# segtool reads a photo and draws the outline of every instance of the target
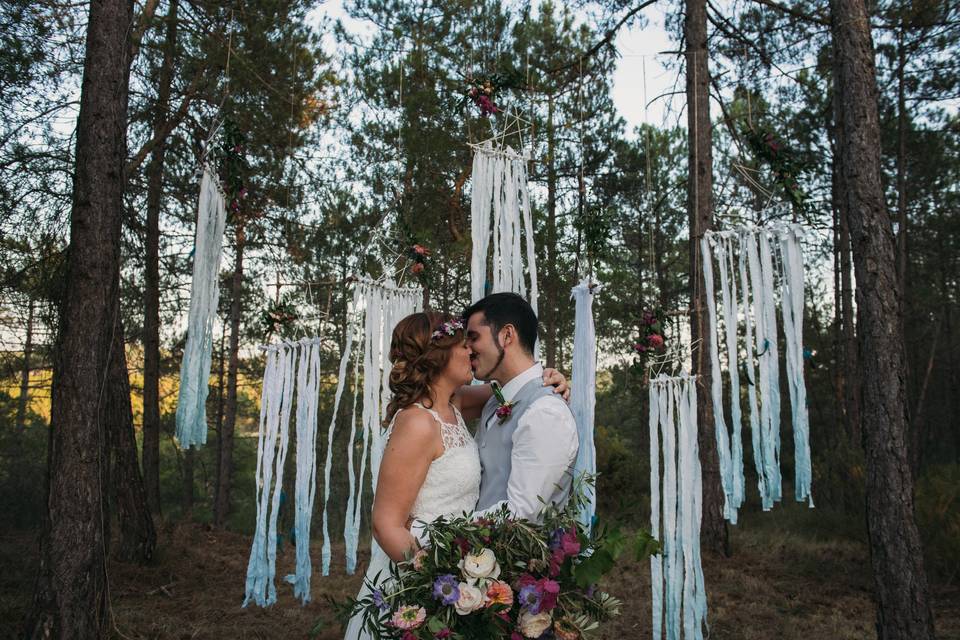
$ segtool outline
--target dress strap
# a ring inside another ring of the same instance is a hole
[[[444,424],[444,422],[441,418],[438,412],[431,408],[428,408],[419,402],[414,402],[413,405],[430,413],[435,420],[441,424]]]

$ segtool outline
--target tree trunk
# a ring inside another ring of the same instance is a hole
[[[712,377],[707,355],[711,349],[711,342],[715,337],[710,334],[707,317],[700,247],[700,241],[704,233],[713,226],[711,122],[709,111],[709,76],[707,42],[707,13],[706,0],[687,0],[684,33],[687,45],[686,64],[686,86],[689,142],[688,163],[689,170],[688,187],[690,283],[691,292],[690,323],[692,342],[701,341],[692,353],[692,373],[698,376],[698,439],[703,480],[703,512],[701,541],[706,548],[726,555],[730,553],[727,527],[723,517],[724,496],[722,492],[714,423],[715,419],[709,391]]]
[[[847,420],[845,397],[845,387],[846,383],[843,362],[844,344],[843,337],[841,273],[840,219],[839,202],[840,198],[838,157],[839,153],[836,146],[836,134],[835,128],[831,134],[832,163],[831,174],[831,187],[833,278],[833,290],[834,312],[832,327],[832,359],[835,364],[832,368],[835,414],[839,423],[843,425],[847,441],[852,441],[852,431]]]
[[[147,564],[152,558],[156,543],[156,535],[149,509],[137,457],[137,445],[134,430],[123,326],[117,311],[110,355],[108,380],[106,384],[104,421],[108,432],[108,440],[111,452],[111,469],[110,476],[120,528],[120,543],[112,549],[114,556],[121,561]]]
[[[837,215],[839,237],[837,250],[839,261],[839,307],[841,340],[842,384],[844,425],[852,443],[858,446],[861,441],[860,399],[857,333],[853,304],[853,289],[849,213],[846,197],[847,187],[845,180],[846,172],[843,165],[843,153],[840,146],[845,137],[844,114],[839,93],[835,88],[833,99],[834,131],[833,184],[833,197]],[[839,58],[833,62],[834,77],[841,77]]]
[[[192,447],[184,450],[182,484],[182,504],[183,516],[185,520],[191,520],[194,503],[194,461],[196,448]]]
[[[547,200],[546,243],[547,258],[546,279],[542,286],[545,296],[545,303],[541,309],[545,322],[545,354],[547,367],[556,367],[557,357],[558,314],[557,307],[558,270],[557,265],[557,226],[556,221],[557,189],[556,151],[554,120],[554,100],[551,93],[548,97],[547,132]]]
[[[862,377],[862,422],[866,467],[866,501],[867,521],[877,605],[877,630],[880,640],[921,640],[934,637],[922,552],[913,513],[913,480],[907,457],[908,424],[905,405],[905,351],[900,313],[902,294],[897,275],[895,241],[882,186],[880,155],[880,133],[873,46],[865,0],[831,0],[833,42],[839,72],[835,80],[844,125],[839,147],[842,157],[844,197],[850,225],[860,319],[858,327],[861,367],[871,373]]]
[[[27,638],[96,639],[106,636],[103,476],[105,472],[102,393],[106,382],[111,330],[119,296],[119,273],[130,58],[129,38],[133,17],[133,0],[98,0],[90,4],[76,143],[69,249],[58,336],[53,354],[53,377],[48,454],[47,505],[40,545],[40,564],[32,607],[23,632]]]
[[[907,118],[905,92],[905,77],[906,54],[903,39],[903,28],[898,33],[897,51],[898,55],[897,89],[898,119],[897,176],[897,206],[898,220],[897,249],[897,275],[900,288],[903,293],[901,301],[901,314],[906,307],[906,299],[908,290],[906,286],[907,254],[906,153]]]
[[[20,391],[18,401],[16,420],[16,429],[18,433],[22,432],[25,428],[29,394],[29,380],[31,367],[30,360],[32,355],[33,341],[33,331],[35,302],[31,295],[28,300],[28,311],[26,331],[26,336],[23,354],[23,363],[21,371]]]
[[[146,494],[151,512],[160,516],[159,450],[160,430],[159,382],[160,381],[159,242],[160,237],[159,220],[162,201],[166,138],[162,137],[155,145],[146,171],[148,184],[145,241],[144,360],[143,387],[143,471]],[[171,0],[166,19],[166,31],[153,128],[155,135],[166,127],[169,116],[169,106],[176,52],[178,0]]]
[[[219,471],[214,508],[214,527],[223,528],[229,513],[232,484],[234,437],[237,409],[237,389],[239,350],[239,338],[242,304],[243,259],[245,239],[243,223],[238,220],[235,233],[236,247],[235,268],[232,281],[232,293],[230,323],[231,331],[229,346],[229,360],[227,375],[227,393],[223,423],[219,439]]]

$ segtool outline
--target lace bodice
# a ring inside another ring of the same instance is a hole
[[[481,471],[478,449],[458,410],[454,407],[458,423],[445,423],[436,411],[427,408],[417,403],[418,407],[430,413],[439,425],[445,451],[432,462],[412,508],[410,516],[428,523],[440,516],[455,516],[474,511],[479,494]],[[386,438],[390,438],[398,411],[388,428]]]

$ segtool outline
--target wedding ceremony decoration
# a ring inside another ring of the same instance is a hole
[[[663,326],[662,322],[656,312],[649,310],[643,312],[642,319],[642,326],[641,330],[643,334],[638,342],[634,344],[633,348],[636,353],[642,357],[652,353],[662,351],[666,343]]]
[[[712,336],[710,358],[712,375],[711,390],[723,490],[725,496],[724,517],[735,525],[738,511],[745,498],[741,428],[741,372],[747,386],[748,416],[762,506],[767,511],[782,498],[780,464],[780,374],[776,311],[779,303],[786,340],[786,367],[795,450],[795,496],[797,501],[807,500],[812,508],[809,422],[803,369],[804,351],[803,347],[804,269],[801,242],[805,231],[800,224],[778,224],[765,227],[745,226],[723,231],[706,231],[701,241],[704,274],[710,330]],[[723,410],[723,381],[721,371],[720,344],[723,340],[730,386],[731,426],[728,430]],[[714,260],[719,270],[720,308],[724,331],[720,334],[714,279]],[[738,334],[742,321],[744,338],[742,352]]]
[[[471,300],[476,301],[491,293],[510,291],[527,298],[536,313],[538,296],[533,227],[526,164],[529,159],[527,155],[514,151],[511,147],[497,148],[489,141],[471,146],[474,150],[471,213],[472,256],[471,261]],[[488,258],[491,264],[491,272],[487,272]]]
[[[351,308],[352,321],[339,365],[332,415],[327,434],[327,443],[333,443],[340,404],[349,381],[348,368],[353,359],[353,398],[347,452],[348,497],[344,527],[347,574],[353,574],[356,566],[362,508],[363,483],[369,455],[373,490],[377,484],[379,465],[384,445],[382,423],[390,395],[389,380],[390,363],[388,359],[392,329],[403,317],[421,310],[424,290],[418,286],[400,287],[391,282],[360,279],[355,283]],[[321,565],[322,575],[329,575],[331,556],[328,509],[330,480],[333,461],[332,446],[328,446],[324,468],[324,487],[322,524],[324,539]],[[354,447],[357,434],[358,403],[360,411],[360,430],[362,445],[358,471],[354,459]],[[360,342],[357,354],[353,354],[355,342]]]
[[[686,640],[702,639],[707,610],[700,547],[700,536],[702,505],[702,479],[697,436],[697,405],[696,376],[669,376],[662,374],[650,380],[649,397],[650,474],[651,498],[651,534],[660,544],[663,553],[650,557],[652,594],[652,626],[654,639],[678,640],[682,637]]]
[[[310,533],[316,484],[316,433],[320,372],[320,340],[305,338],[295,342],[288,341],[262,347],[266,354],[261,400],[260,423],[257,452],[256,487],[257,518],[246,578],[244,607],[251,601],[261,606],[268,606],[276,601],[275,575],[278,540],[278,520],[283,500],[283,476],[289,448],[289,427],[291,416],[295,414],[296,458],[294,539],[296,543],[296,568],[294,574],[286,576],[285,580],[294,586],[294,595],[305,603],[310,600],[310,581],[312,570],[309,552]],[[295,398],[296,412],[292,412]]]
[[[426,528],[427,544],[408,560],[391,565],[385,581],[368,595],[349,603],[350,613],[363,615],[365,627],[374,637],[425,640],[436,638],[540,638],[548,632],[557,639],[581,638],[620,613],[621,600],[596,588],[597,581],[614,566],[627,541],[618,533],[590,537],[577,522],[577,513],[581,510],[580,497],[574,496],[564,510],[548,509],[541,524],[514,518],[506,506],[478,520],[465,516],[436,520]],[[637,554],[648,554],[654,549],[645,538],[635,549]]]
[[[597,352],[596,335],[592,307],[595,294],[601,289],[601,285],[592,282],[586,277],[576,286],[572,288],[571,295],[575,302],[575,328],[571,375],[572,379],[570,405],[577,424],[579,446],[574,469],[574,478],[596,474],[596,452],[594,442],[594,415],[596,400],[596,378]],[[579,521],[589,535],[596,511],[596,497],[594,487],[588,487],[586,492],[583,510],[579,513]]]
[[[176,438],[182,448],[198,447],[206,443],[207,435],[206,408],[213,339],[213,330],[219,298],[218,279],[224,229],[226,221],[225,199],[216,177],[209,167],[204,167],[201,181],[194,250],[187,333],[180,373],[180,382],[176,414]]]

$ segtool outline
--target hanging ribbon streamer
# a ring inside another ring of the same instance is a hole
[[[363,481],[369,454],[373,489],[376,489],[379,466],[384,447],[383,416],[389,396],[389,372],[391,366],[388,357],[390,341],[393,329],[402,318],[420,310],[422,306],[422,289],[418,287],[397,287],[390,281],[379,283],[364,280],[357,284],[354,293],[352,313],[363,330],[361,352],[355,355],[354,392],[361,395],[361,416],[362,448],[359,475],[354,475],[356,467],[353,458],[356,434],[357,397],[355,395],[351,417],[351,432],[347,455],[349,492],[344,527],[347,573],[355,572],[360,522]],[[333,413],[328,431],[328,453],[324,469],[325,485],[323,504],[323,520],[322,575],[329,575],[331,556],[331,540],[328,527],[328,506],[331,468],[333,460],[331,451],[342,394],[349,381],[347,371],[353,350],[354,337],[351,329],[341,360]],[[357,390],[357,383],[362,375],[362,390]],[[377,550],[376,540],[372,540],[372,549]],[[357,365],[362,366],[362,374],[358,371]]]
[[[710,357],[713,374],[711,378],[711,396],[715,420],[715,430],[722,488],[724,495],[724,518],[736,524],[737,515],[733,494],[733,468],[730,449],[730,438],[724,416],[722,396],[722,381],[720,375],[719,351],[716,336],[717,316],[716,303],[714,295],[713,262],[711,255],[711,247],[706,234],[701,240],[701,251],[703,255],[703,273],[707,296],[708,317],[711,329]]]
[[[474,145],[472,201],[471,206],[472,255],[471,262],[471,294],[473,302],[482,298],[486,293],[488,280],[492,281],[492,292],[512,291],[528,299],[535,312],[539,306],[532,219],[526,166],[527,158],[508,147],[502,150],[494,149],[489,141],[481,145]],[[487,265],[492,236],[492,272],[488,278]],[[529,286],[524,272],[529,276]],[[526,261],[524,269],[524,248]]]
[[[574,469],[574,478],[579,479],[584,474],[594,475],[596,471],[596,457],[594,441],[594,426],[597,348],[592,306],[594,295],[602,287],[597,283],[592,284],[587,277],[578,285],[573,287],[571,296],[575,301],[575,328],[572,369],[572,385],[570,407],[576,421],[579,439],[579,447]],[[589,534],[596,510],[596,488],[585,487],[587,503],[579,515],[579,519]]]
[[[369,444],[368,434],[362,428],[362,447],[360,462],[359,474],[355,474],[355,467],[353,459],[356,447],[357,423],[357,412],[360,382],[359,377],[359,358],[354,358],[353,400],[351,413],[350,432],[347,447],[349,493],[346,514],[344,521],[344,534],[346,553],[346,571],[348,575],[353,575],[356,567],[360,522],[362,511],[362,492],[357,492],[357,487],[361,486],[365,474]]]
[[[809,426],[803,368],[802,330],[804,298],[802,245],[803,228],[796,224],[779,224],[765,228],[746,226],[719,232],[706,232],[701,243],[711,337],[712,396],[723,490],[726,498],[724,516],[734,524],[744,497],[740,379],[741,367],[746,380],[750,428],[762,508],[768,510],[783,497],[780,468],[780,372],[776,314],[779,300],[786,339],[786,366],[790,397],[796,468],[795,493],[797,501],[807,500],[812,508]],[[728,431],[723,411],[719,341],[713,266],[715,260],[719,268],[719,284],[724,330],[723,335],[730,386],[732,433]],[[737,331],[743,317],[745,359],[741,360]]]
[[[662,553],[651,557],[652,619],[653,637],[658,640],[666,636],[667,640],[687,640],[702,639],[706,621],[707,608],[699,540],[702,515],[702,478],[698,452],[697,429],[696,378],[688,376],[674,377],[661,375],[651,381],[649,392],[650,471],[651,493],[651,533],[660,543]]]
[[[263,608],[276,602],[276,590],[275,583],[278,519],[283,482],[283,475],[288,446],[288,429],[295,382],[294,367],[300,346],[285,343],[268,348],[262,391],[256,474],[257,521],[246,577],[244,608],[251,600]]]
[[[295,521],[294,540],[296,547],[296,565],[295,574],[286,576],[286,581],[294,585],[294,596],[300,598],[304,604],[310,601],[310,582],[312,571],[309,549],[311,525],[316,487],[316,445],[320,371],[320,340],[300,340],[300,359],[297,378],[296,445]]]
[[[213,174],[205,166],[201,182],[194,251],[194,258],[186,343],[181,364],[180,381],[176,418],[176,437],[183,449],[205,445],[207,436],[206,409],[213,340],[213,329],[219,297],[218,279],[226,214],[224,199]]]
[[[787,375],[791,404],[792,421],[794,430],[795,466],[795,500],[800,501],[806,499],[812,508],[813,502],[811,489],[812,471],[809,438],[809,422],[805,383],[803,373],[803,344],[804,274],[801,242],[804,230],[798,224],[784,227],[780,235],[781,261],[783,288],[782,309],[787,348]]]

